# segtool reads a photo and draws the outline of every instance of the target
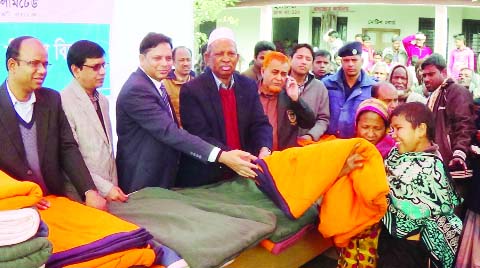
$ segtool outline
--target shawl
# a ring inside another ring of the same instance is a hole
[[[395,147],[385,161],[386,170],[390,189],[388,199],[389,203],[386,215],[382,220],[391,235],[400,238],[405,238],[420,233],[421,240],[430,252],[433,261],[441,267],[452,267],[457,249],[462,229],[462,222],[454,213],[454,209],[460,202],[451,183],[441,159],[433,153],[423,152],[411,152],[400,154]]]

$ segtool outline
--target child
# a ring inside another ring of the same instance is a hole
[[[450,268],[453,264],[458,245],[458,241],[462,230],[462,222],[454,213],[455,206],[459,204],[459,200],[449,179],[444,165],[440,157],[437,146],[433,142],[435,128],[432,114],[426,106],[420,103],[414,102],[400,105],[392,112],[391,119],[392,135],[398,144],[392,150],[385,161],[387,175],[390,188],[388,210],[382,221],[384,225],[380,234],[378,251],[379,257],[378,268],[386,267],[390,268],[399,267],[405,268],[412,267],[435,267]]]

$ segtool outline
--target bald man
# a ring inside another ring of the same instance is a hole
[[[380,82],[372,86],[372,97],[378,99],[382,101],[387,105],[389,114],[398,106],[398,94],[397,90],[391,83],[387,82]]]

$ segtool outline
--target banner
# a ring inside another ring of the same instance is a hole
[[[17,37],[26,35],[36,37],[44,44],[48,54],[48,60],[50,64],[44,86],[57,90],[63,89],[73,78],[67,65],[66,58],[68,50],[73,43],[79,40],[88,40],[98,43],[106,51],[105,60],[109,63],[109,52],[110,26],[113,9],[113,0],[103,1],[96,1],[88,0],[84,1],[48,0],[0,0],[0,54],[1,64],[5,66],[5,55],[9,42]],[[107,66],[104,84],[100,91],[106,95],[110,95],[110,72]],[[2,83],[7,76],[6,67],[0,67],[0,79]]]

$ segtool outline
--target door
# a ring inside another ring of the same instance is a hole
[[[395,35],[400,35],[400,29],[395,29],[375,28],[363,28],[362,30],[362,34],[367,34],[371,39],[375,51],[383,51],[383,49],[387,47],[391,47],[392,43],[392,37]]]

